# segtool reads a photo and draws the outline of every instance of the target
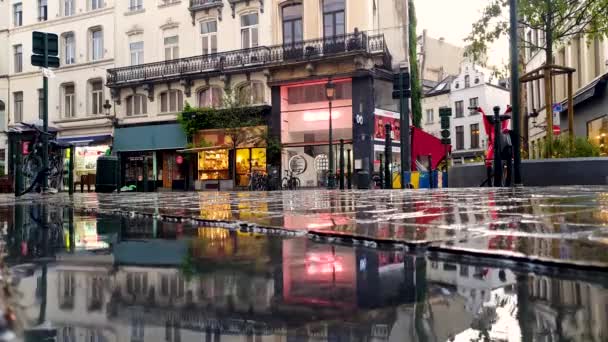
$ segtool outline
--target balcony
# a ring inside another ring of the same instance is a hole
[[[215,76],[222,74],[230,74],[262,70],[287,64],[306,63],[312,61],[340,58],[352,55],[362,55],[370,57],[381,57],[380,67],[391,70],[391,58],[383,34],[371,35],[359,32],[349,34],[272,46],[265,46],[183,58],[111,69],[107,73],[107,87],[117,88],[146,83],[163,82],[188,78],[194,79]]]
[[[195,15],[197,11],[203,11],[207,13],[212,9],[217,9],[218,13],[218,18],[221,22],[222,18],[222,9],[224,5],[223,0],[190,0],[189,6],[189,10],[191,14],[192,18],[192,22],[194,25]]]

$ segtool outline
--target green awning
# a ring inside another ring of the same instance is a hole
[[[114,139],[113,150],[117,152],[148,151],[155,150],[163,150],[182,149],[186,147],[187,143],[187,138],[180,124],[169,124],[151,125],[117,128],[114,134]]]

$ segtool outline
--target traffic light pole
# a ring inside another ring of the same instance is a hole
[[[43,131],[44,133],[42,137],[43,147],[43,169],[47,170],[49,165],[48,146],[48,78],[45,71],[43,69],[43,97],[44,95],[43,104]],[[48,67],[48,37],[46,34],[44,37],[44,68],[47,69]],[[44,190],[48,189],[48,172],[45,172],[44,175],[42,187]]]
[[[410,149],[410,124],[409,126],[410,118],[410,113],[407,98],[404,93],[404,73],[400,71],[400,104],[401,126],[401,134],[400,138],[401,150],[401,157],[401,188],[405,190],[406,186],[404,181],[406,172],[411,172],[411,162],[410,158],[411,154]]]

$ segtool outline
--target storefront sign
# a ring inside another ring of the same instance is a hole
[[[127,159],[130,161],[143,161],[144,159],[144,157],[142,156],[137,156],[133,157],[128,157]]]
[[[184,161],[183,156],[179,155],[176,158],[176,163],[179,165],[181,165],[183,162]]]

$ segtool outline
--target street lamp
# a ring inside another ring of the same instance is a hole
[[[326,96],[329,103],[329,158],[328,181],[328,188],[331,189],[335,188],[334,175],[334,166],[333,143],[333,138],[332,115],[332,102],[335,97],[335,85],[330,78],[327,83],[325,88],[326,92]]]
[[[112,107],[109,100],[105,100],[105,102],[102,107],[103,107],[106,116],[110,116],[110,110]]]

